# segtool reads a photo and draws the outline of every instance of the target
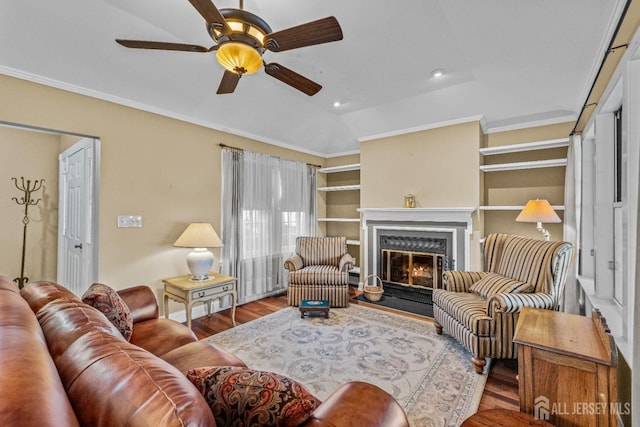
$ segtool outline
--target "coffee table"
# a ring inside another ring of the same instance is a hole
[[[314,312],[318,312],[323,313],[325,318],[329,318],[329,300],[302,300],[299,306],[300,311],[301,315],[301,318],[304,318],[305,312],[309,314]]]

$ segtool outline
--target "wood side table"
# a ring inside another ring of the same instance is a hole
[[[518,346],[518,365],[520,410],[547,420],[559,427],[580,426],[608,427],[617,425],[616,382],[617,348],[605,322],[596,309],[591,318],[567,313],[525,307],[520,314],[513,340]]]
[[[163,280],[164,288],[164,308],[165,318],[169,318],[168,303],[169,299],[185,304],[186,310],[187,326],[191,328],[192,319],[191,316],[192,306],[196,303],[202,302],[207,304],[207,314],[211,316],[211,303],[215,300],[231,294],[232,303],[231,310],[231,319],[234,327],[236,326],[235,317],[235,313],[237,298],[236,288],[237,278],[220,274],[211,274],[210,279],[205,281],[191,281],[189,275],[165,279]]]

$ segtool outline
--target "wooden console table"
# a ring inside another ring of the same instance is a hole
[[[616,403],[616,381],[617,349],[605,321],[596,309],[592,318],[548,310],[524,308],[519,317],[513,340],[518,346],[519,399],[521,411],[550,422],[557,426],[616,426],[618,407]]]
[[[207,314],[211,315],[211,302],[230,294],[232,301],[231,312],[232,325],[236,327],[235,316],[236,302],[237,298],[236,289],[237,278],[220,274],[212,274],[210,280],[202,281],[191,281],[189,275],[171,278],[163,280],[164,286],[164,309],[165,317],[169,318],[168,304],[168,300],[171,299],[185,304],[186,308],[187,327],[191,328],[191,310],[194,303],[203,302],[207,304]]]

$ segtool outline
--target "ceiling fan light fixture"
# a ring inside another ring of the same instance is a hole
[[[254,48],[244,43],[231,41],[221,45],[217,51],[216,56],[219,63],[228,71],[240,74],[253,74],[262,67],[263,63],[261,54]]]

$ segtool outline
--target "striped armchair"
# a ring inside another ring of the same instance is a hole
[[[549,242],[506,234],[494,233],[486,238],[483,247],[485,272],[446,271],[443,275],[444,289],[433,290],[434,315],[436,331],[440,336],[443,329],[453,336],[471,352],[476,371],[481,374],[486,364],[485,358],[517,358],[516,346],[512,341],[515,328],[521,309],[526,306],[554,310],[558,310],[564,290],[568,268],[572,262],[573,244],[566,242]]]
[[[347,251],[346,237],[297,237],[296,242],[296,254],[285,261],[284,266],[289,272],[289,278],[288,301],[289,305],[298,306],[302,300],[313,299],[328,300],[331,307],[344,307],[348,305],[349,296],[348,277],[348,270],[352,268],[354,260]]]

